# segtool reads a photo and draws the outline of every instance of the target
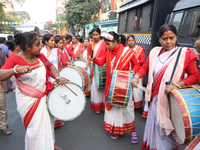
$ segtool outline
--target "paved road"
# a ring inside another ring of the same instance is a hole
[[[56,136],[56,141],[57,145],[63,148],[63,150],[134,150],[139,150],[142,144],[142,140],[144,129],[145,123],[145,119],[141,117],[141,114],[136,113],[136,131],[140,140],[138,144],[132,144],[130,140],[130,133],[126,133],[120,137],[116,140],[112,140],[109,133],[103,129],[103,116],[104,116],[103,112],[99,114],[95,114],[90,108],[90,98],[87,98],[87,104],[85,109],[83,113],[77,118],[73,121],[69,122],[65,122],[64,126],[59,128],[55,130]],[[0,132],[0,150],[24,150],[24,140],[25,130],[20,117],[16,109],[16,103],[14,94],[15,93],[11,92],[5,96],[7,96],[8,114],[9,126],[13,132],[9,137]],[[184,150],[185,146],[180,146],[179,150]]]

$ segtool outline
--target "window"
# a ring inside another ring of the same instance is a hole
[[[191,9],[193,10],[186,11],[184,15],[183,20],[180,27],[179,35],[182,36],[188,36],[190,27],[191,25],[191,20],[195,11],[195,9]]]
[[[176,28],[178,32],[180,25],[183,14],[183,12],[178,12],[177,14],[176,12],[173,20],[173,23],[172,23]]]
[[[150,20],[151,22],[150,18],[151,12],[151,6],[153,5],[149,4],[144,6],[143,5],[142,16],[141,31],[148,31],[148,30],[150,26]]]
[[[134,30],[134,26],[135,16],[135,12],[136,12],[134,8],[130,9],[132,10],[129,10],[127,14],[128,14],[127,19],[127,32],[133,32]]]
[[[124,31],[125,33],[126,21],[126,16],[127,12],[123,12],[119,14],[119,19],[120,17],[119,22],[119,32],[123,33]]]

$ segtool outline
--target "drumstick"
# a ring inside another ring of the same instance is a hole
[[[42,64],[37,66],[31,67],[31,69],[35,69],[43,66],[50,65],[52,63],[50,62],[46,62]]]
[[[146,88],[145,87],[138,84],[137,83],[137,87],[144,91],[146,91]]]
[[[76,93],[67,86],[64,84],[65,88],[66,87],[73,93],[77,96],[78,96]]]

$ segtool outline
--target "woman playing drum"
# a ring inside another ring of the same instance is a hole
[[[104,41],[102,40],[101,40],[100,36],[101,30],[97,27],[96,27],[92,29],[92,33],[94,42],[89,44],[87,51],[87,63],[85,69],[87,69],[89,65],[89,64],[93,57],[97,55],[97,53],[99,53],[101,54],[97,56],[100,57],[105,53],[106,49],[106,45]],[[91,83],[92,81],[91,88],[91,107],[95,112],[96,113],[100,113],[100,111],[105,109],[104,104],[104,92],[105,88],[101,88],[97,89],[97,85],[96,87],[95,82],[93,75],[93,71],[91,71]],[[91,70],[93,70],[92,68]]]
[[[148,78],[148,82],[145,95],[146,105],[151,101],[145,128],[143,140],[142,149],[168,150],[178,149],[178,145],[172,136],[171,132],[175,129],[171,121],[169,107],[168,94],[172,89],[192,85],[199,81],[199,74],[196,66],[195,61],[197,57],[190,49],[186,48],[180,48],[175,45],[177,40],[176,35],[176,28],[172,25],[162,25],[159,29],[157,35],[160,43],[162,47],[156,47],[152,49],[149,56],[146,61],[135,76],[133,77],[132,84],[135,88],[139,82],[139,78],[143,78],[149,72]],[[166,86],[166,82],[170,81],[170,80],[179,51],[181,52],[177,66],[172,80],[170,84]],[[184,79],[184,75],[187,71],[188,77]]]
[[[25,139],[25,150],[30,149],[51,150],[55,149],[60,150],[63,148],[59,148],[55,145],[54,128],[53,129],[54,120],[49,114],[46,103],[46,96],[53,86],[48,80],[48,76],[50,75],[56,79],[58,83],[66,83],[65,79],[60,78],[56,68],[49,62],[43,54],[40,54],[40,47],[39,49],[40,42],[36,34],[31,32],[26,32],[22,34],[18,33],[15,37],[16,42],[23,51],[20,55],[15,55],[8,59],[4,66],[0,69],[0,81],[5,80],[9,78],[13,75],[15,75],[17,85],[16,92],[17,109],[22,119],[26,130]]]
[[[135,44],[135,39],[134,35],[128,35],[127,38],[127,42],[128,46],[130,49],[134,50],[134,51],[136,58],[138,61],[141,67],[145,61],[145,51],[142,47]],[[142,113],[143,109],[142,111],[143,105],[143,91],[141,89],[137,88],[133,88],[133,97],[135,108],[136,109],[138,110],[138,113]],[[145,118],[147,118],[147,115],[148,109],[146,106],[142,116]],[[139,84],[142,85],[143,83],[143,82],[141,78]]]
[[[41,50],[41,53],[54,65],[58,72],[58,70],[59,70],[61,66],[59,62],[61,62],[58,60],[61,60],[60,56],[60,52],[57,48],[53,48],[55,47],[55,39],[53,35],[51,34],[47,34],[43,36],[43,44],[47,45]],[[64,125],[64,124],[65,123],[60,120],[55,120],[55,126],[54,126],[55,128],[60,127]],[[49,81],[52,83],[53,83],[55,79],[51,77],[49,77]]]
[[[107,102],[109,93],[112,76],[111,72],[115,67],[117,71],[118,70],[128,71],[131,64],[131,69],[133,73],[134,74],[140,67],[140,66],[134,54],[134,51],[126,47],[124,47],[122,43],[124,43],[127,41],[119,41],[119,38],[122,39],[119,35],[112,31],[105,34],[104,35],[104,39],[106,43],[109,50],[106,53],[101,59],[99,59],[95,57],[93,60],[95,63],[101,66],[106,63],[106,75],[107,75],[105,91],[105,101]],[[133,143],[137,143],[138,141],[137,134],[135,131],[135,122],[134,107],[132,97],[132,95],[130,95],[128,105],[126,108],[124,108],[116,106],[112,106],[106,103],[106,106],[104,118],[104,127],[106,131],[110,132],[111,136],[112,139],[116,139],[120,136],[118,135],[123,135],[125,131],[130,132],[131,132],[131,142]]]

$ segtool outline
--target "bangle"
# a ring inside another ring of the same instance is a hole
[[[134,74],[133,78],[137,78],[140,79],[139,76],[135,75]]]
[[[16,65],[15,64],[14,69],[15,74],[20,73],[18,72],[17,71],[17,70],[19,66],[20,65]]]
[[[177,84],[172,82],[173,85],[179,88],[182,88]]]
[[[56,80],[60,78],[61,77],[56,77]]]

